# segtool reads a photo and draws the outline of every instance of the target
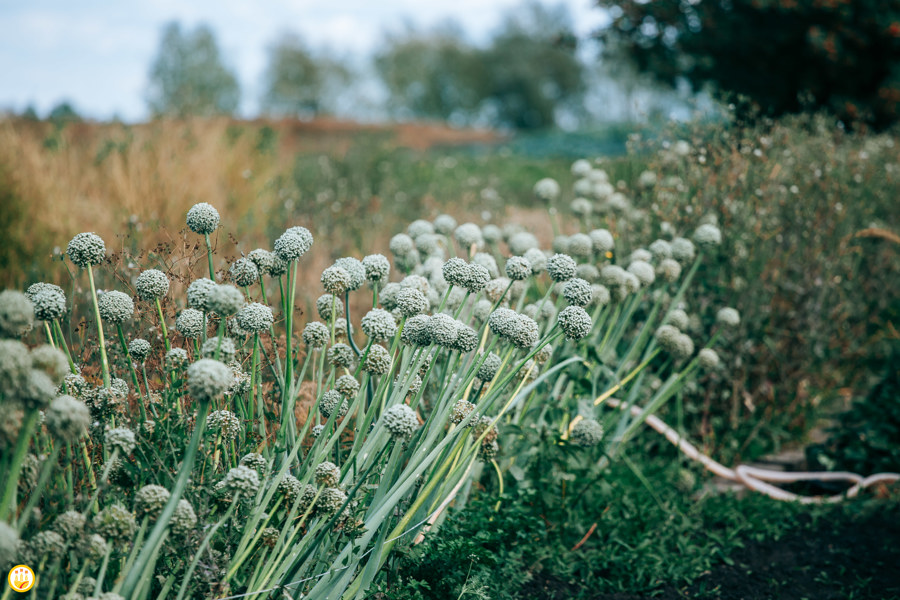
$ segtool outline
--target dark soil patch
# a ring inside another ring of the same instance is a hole
[[[593,600],[671,600],[687,598],[715,598],[725,600],[835,600],[848,598],[878,600],[900,599],[900,520],[895,509],[858,518],[840,517],[836,520],[823,519],[817,524],[798,522],[797,531],[787,532],[778,540],[771,539],[760,542],[745,541],[745,547],[731,556],[728,564],[722,564],[684,588],[668,585],[644,594],[609,593],[593,596]],[[542,578],[539,574],[525,586],[523,597],[551,600],[561,600],[576,595],[575,586],[551,577]]]

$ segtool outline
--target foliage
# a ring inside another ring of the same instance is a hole
[[[558,111],[568,111],[577,116],[585,86],[583,69],[575,54],[576,40],[565,8],[548,8],[536,3],[528,3],[522,9],[512,12],[487,46],[482,48],[467,42],[459,29],[451,25],[432,32],[418,32],[411,30],[388,41],[376,57],[376,69],[391,94],[390,102],[398,113],[416,117],[441,118],[457,124],[482,123],[523,130],[544,129],[556,124]]]
[[[736,0],[732,2],[665,0],[649,2],[638,0],[617,1],[602,0],[597,4],[612,11],[612,24],[600,34],[610,61],[626,56],[641,69],[672,85],[684,77],[696,88],[712,82],[720,91],[745,95],[768,116],[809,109],[827,108],[846,120],[870,122],[880,127],[895,122],[900,114],[900,73],[897,66],[900,55],[900,4],[895,0],[866,0],[850,2]]]
[[[151,66],[148,105],[153,115],[186,116],[207,116],[235,113],[240,99],[239,85],[234,73],[224,64],[212,30],[207,25],[200,25],[193,32],[183,31],[179,23],[173,21],[164,28],[157,56]]]
[[[272,45],[269,51],[269,61],[265,76],[265,89],[261,108],[265,114],[289,116],[313,116],[333,110],[334,96],[338,88],[347,84],[351,77],[351,73],[345,65],[324,55],[316,55],[304,44],[302,39],[292,34],[285,34]]]

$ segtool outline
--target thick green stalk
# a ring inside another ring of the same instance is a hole
[[[58,320],[54,319],[53,323],[58,337],[57,345],[63,348],[67,357],[71,373],[76,374],[77,371],[69,349],[64,337],[61,327]]]
[[[167,352],[171,349],[170,344],[167,333],[167,327],[166,327],[164,314],[161,307],[161,302],[158,296],[155,300],[155,302],[159,318],[160,325],[163,336],[164,342],[165,347]]]
[[[30,410],[25,416],[16,444],[4,488],[3,494],[0,500],[0,522],[6,522],[10,510],[13,506],[15,494],[18,484],[18,480],[29,444],[40,414],[38,410]]]
[[[209,234],[204,234],[204,237],[207,250],[208,265],[209,271],[210,279],[215,282],[216,280],[213,264],[211,244]]]
[[[87,265],[87,269],[89,278],[94,309],[98,332],[98,340],[101,357],[101,361],[104,387],[110,388],[110,377],[109,366],[106,351],[102,322],[99,311],[98,301],[94,279],[91,265]]]

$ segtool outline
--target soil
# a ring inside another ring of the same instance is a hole
[[[608,593],[591,596],[592,600],[671,600],[689,598],[713,598],[725,600],[835,600],[848,598],[878,600],[900,599],[900,521],[895,510],[858,519],[843,518],[839,521],[819,522],[816,527],[802,527],[803,531],[787,533],[781,539],[758,542],[746,541],[744,550],[730,559],[733,564],[722,564],[700,577],[688,586],[666,585],[643,594]],[[561,600],[579,595],[577,585],[553,579],[542,579],[539,575],[527,585],[524,597],[547,600]]]

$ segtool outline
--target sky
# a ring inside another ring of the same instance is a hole
[[[81,115],[96,119],[119,118],[129,122],[147,118],[145,97],[148,69],[155,56],[163,26],[174,19],[191,28],[202,22],[213,27],[226,63],[235,69],[242,87],[242,115],[255,114],[269,44],[283,32],[297,32],[314,47],[324,47],[360,60],[378,46],[387,31],[398,30],[407,22],[425,27],[450,19],[459,22],[473,41],[483,41],[498,24],[503,13],[519,4],[518,0],[333,0],[123,0],[0,0],[0,71],[4,74],[0,91],[0,110],[22,111],[31,104],[42,116],[63,100],[70,102]],[[605,15],[588,0],[557,0],[568,7],[578,36],[587,36],[604,22]]]

